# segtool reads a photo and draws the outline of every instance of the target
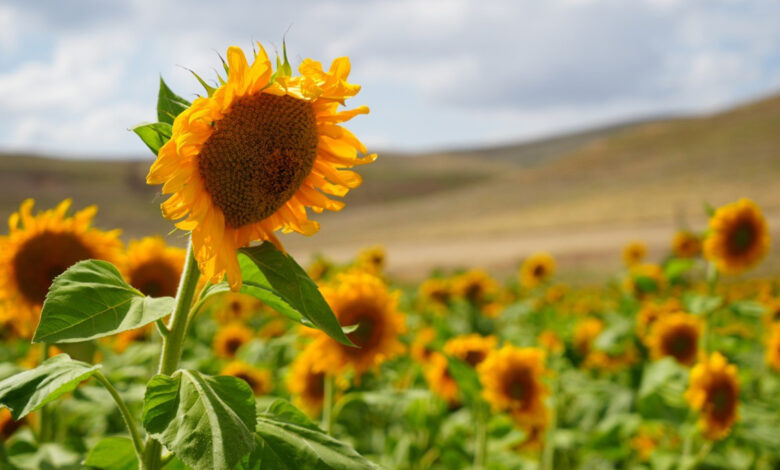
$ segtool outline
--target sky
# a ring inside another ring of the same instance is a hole
[[[134,0],[111,2],[98,0],[1,0],[0,15],[0,150],[43,153],[76,158],[121,158],[144,155],[145,147],[128,129],[143,122],[154,122],[157,87],[161,75],[180,96],[191,99],[203,92],[187,68],[211,80],[228,45],[238,45],[249,51],[257,40],[273,55],[285,38],[293,67],[309,56],[327,66],[334,58],[346,55],[352,62],[351,82],[364,86],[347,105],[369,105],[372,114],[354,119],[348,125],[371,149],[415,152],[510,143],[647,117],[710,112],[780,91],[780,2],[769,0],[459,0],[188,1]]]

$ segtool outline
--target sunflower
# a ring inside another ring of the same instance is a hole
[[[253,338],[253,332],[241,323],[236,322],[220,327],[215,335],[213,342],[213,346],[216,356],[224,358],[233,358],[241,347]]]
[[[99,259],[109,261],[120,267],[122,244],[118,237],[120,230],[105,232],[91,227],[91,222],[97,210],[97,206],[90,206],[70,216],[66,216],[72,202],[67,198],[54,209],[32,214],[34,202],[31,198],[21,204],[19,211],[12,214],[9,219],[10,235],[0,237],[0,321],[10,324],[19,336],[29,338],[36,327],[43,302],[53,279],[78,261],[89,259]]]
[[[769,338],[766,349],[765,358],[768,365],[778,372],[780,372],[780,325],[776,325],[771,328]]]
[[[316,416],[321,412],[324,400],[326,373],[322,370],[320,358],[322,353],[319,344],[311,343],[298,355],[292,363],[287,376],[287,388],[292,395],[294,404],[302,409],[311,416]],[[337,389],[344,389],[347,385],[345,381],[335,376],[333,386]]]
[[[477,334],[470,334],[456,337],[449,340],[444,344],[443,351],[447,354],[456,358],[468,364],[472,367],[477,367],[497,345],[498,341],[495,336],[484,336]]]
[[[410,348],[411,357],[415,360],[423,364],[426,364],[435,350],[432,345],[436,340],[437,335],[436,330],[430,327],[424,327],[417,331]]]
[[[573,336],[573,344],[575,349],[579,354],[584,356],[588,354],[592,348],[593,343],[598,337],[604,329],[604,324],[602,320],[594,317],[589,317],[579,321],[576,325]]]
[[[537,336],[537,341],[540,347],[549,353],[555,354],[559,354],[563,352],[565,348],[563,343],[555,332],[551,330],[544,330]]]
[[[702,334],[703,324],[700,318],[683,312],[675,312],[664,316],[654,323],[647,341],[652,358],[656,360],[669,356],[673,357],[678,363],[687,366],[691,366],[696,362],[699,348],[699,340]]]
[[[122,353],[132,344],[146,339],[149,337],[152,330],[152,324],[149,324],[142,327],[121,332],[112,338],[111,345],[112,349],[117,353]]]
[[[518,348],[511,345],[505,345],[501,349],[493,350],[488,356],[477,368],[478,375],[483,388],[482,395],[495,411],[505,411],[510,413],[518,423],[537,423],[544,420],[546,416],[545,401],[548,391],[542,379],[548,372],[544,365],[545,353],[539,348]]]
[[[627,291],[639,299],[643,299],[653,294],[657,294],[666,288],[667,282],[662,268],[655,264],[643,264],[632,266],[624,281],[624,286]]]
[[[386,250],[381,246],[377,245],[363,250],[358,254],[357,264],[360,268],[378,276],[384,270],[386,263],[386,257],[387,259]]]
[[[451,282],[446,279],[438,278],[428,278],[420,284],[419,291],[420,298],[427,304],[437,307],[445,307],[448,305],[452,295],[452,289]]]
[[[10,438],[16,430],[20,428],[24,424],[24,420],[15,421],[12,416],[10,411],[6,408],[2,408],[0,411],[0,438],[4,442]]]
[[[547,288],[545,292],[545,301],[549,304],[554,304],[562,301],[565,297],[569,289],[567,285],[563,284],[555,284]]]
[[[737,274],[757,264],[768,252],[770,245],[770,237],[767,225],[760,209],[753,201],[743,198],[736,202],[728,204],[717,209],[711,218],[709,224],[710,230],[703,247],[705,257],[716,265],[719,271],[728,274]]]
[[[622,370],[636,363],[638,359],[638,354],[636,349],[633,344],[629,344],[621,351],[616,353],[599,350],[593,350],[588,353],[582,364],[582,368],[597,370],[610,373],[614,373]]]
[[[268,393],[272,390],[271,379],[271,373],[267,370],[254,367],[242,361],[232,361],[225,365],[221,371],[220,375],[232,376],[244,380],[252,389],[255,395],[263,395]]]
[[[244,294],[231,292],[226,292],[219,297],[214,306],[213,315],[214,319],[220,324],[228,324],[238,322],[245,322],[255,313],[262,309],[263,303],[252,296]]]
[[[636,335],[642,342],[646,344],[653,325],[657,320],[667,314],[682,310],[682,306],[678,300],[671,298],[663,302],[647,301],[643,304],[637,315],[636,326]]]
[[[699,425],[703,434],[707,439],[714,440],[722,439],[728,435],[732,426],[739,417],[739,386],[736,366],[728,363],[726,359],[718,352],[714,352],[709,358],[705,358],[691,370],[689,387],[685,394],[686,399],[692,408],[700,413]]]
[[[281,318],[272,318],[261,326],[257,333],[260,338],[270,339],[280,337],[284,335],[288,330],[288,322]]]
[[[458,384],[449,372],[449,363],[446,357],[442,354],[434,351],[429,357],[429,359],[423,371],[427,383],[431,391],[445,401],[452,407],[457,406],[460,399]]]
[[[321,291],[342,326],[356,326],[355,330],[346,335],[357,347],[347,346],[337,342],[318,330],[313,332],[322,352],[320,359],[326,371],[335,375],[351,367],[359,375],[404,351],[404,347],[398,337],[405,332],[405,317],[397,310],[400,292],[390,292],[382,280],[372,274],[357,270],[337,275],[335,286],[324,286]]]
[[[499,292],[499,284],[484,271],[479,269],[472,269],[453,278],[452,283],[452,290],[454,295],[464,299],[475,305],[482,305]]]
[[[702,247],[702,241],[700,236],[689,231],[681,230],[676,233],[672,241],[672,250],[675,256],[679,258],[692,258],[697,256],[701,253]]]
[[[623,260],[626,266],[630,267],[638,264],[643,261],[647,254],[647,247],[645,243],[640,241],[632,241],[625,245],[622,252]]]
[[[662,437],[661,430],[650,428],[646,426],[642,426],[634,437],[630,441],[632,447],[636,452],[640,462],[647,462],[654,451],[658,446]]]
[[[547,280],[554,274],[556,265],[555,260],[549,253],[536,253],[528,257],[523,263],[520,270],[519,277],[520,284],[524,287],[529,288],[533,288],[543,283]]]
[[[367,150],[355,136],[338,124],[369,111],[365,105],[352,110],[338,111],[339,105],[359,92],[360,87],[346,82],[351,67],[348,58],[337,58],[326,73],[319,62],[306,58],[299,67],[300,76],[291,76],[287,62],[275,71],[261,45],[250,67],[241,48],[229,47],[227,52],[228,76],[220,87],[197,99],[174,120],[171,138],[160,150],[147,178],[148,184],[163,184],[162,193],[173,195],[162,204],[163,216],[176,222],[178,228],[191,231],[194,253],[201,271],[211,282],[218,282],[225,273],[232,289],[237,290],[242,282],[236,251],[255,240],[268,240],[282,247],[274,232],[278,230],[312,235],[318,231],[319,224],[308,219],[307,206],[319,213],[326,209],[337,211],[345,205],[326,196],[343,196],[361,183],[360,175],[344,169],[375,160],[376,155],[357,158]]]
[[[131,285],[146,295],[153,297],[175,297],[185,258],[185,250],[180,248],[167,246],[163,238],[159,236],[154,236],[132,241],[128,245],[126,261],[126,278]]]
[[[335,268],[334,263],[319,255],[307,268],[307,272],[311,279],[316,281],[320,281],[326,279]]]
[[[545,437],[549,419],[546,412],[545,417],[539,421],[524,423],[518,423],[525,434],[525,440],[519,445],[517,450],[522,452],[537,453],[542,451],[544,447]]]

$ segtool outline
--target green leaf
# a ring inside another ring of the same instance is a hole
[[[691,293],[683,296],[683,304],[686,310],[691,313],[701,315],[706,315],[718,308],[724,303],[722,297],[701,295]]]
[[[85,466],[101,469],[122,470],[137,470],[139,466],[132,441],[128,438],[120,437],[105,437],[99,441],[89,453],[84,463]]]
[[[191,105],[191,103],[177,95],[169,88],[161,77],[158,95],[157,110],[158,120],[162,123],[167,123],[172,125],[175,118],[177,116]]]
[[[300,315],[335,340],[345,345],[354,346],[344,333],[341,326],[327,303],[321,294],[316,284],[297,263],[292,257],[276,249],[272,243],[266,242],[259,246],[244,248],[240,251],[239,261],[242,271],[242,279],[259,292],[264,289],[270,290]],[[272,308],[277,307],[269,303]]]
[[[677,380],[684,377],[684,370],[673,358],[667,357],[657,361],[648,363],[644,369],[640,387],[639,389],[638,398],[641,399],[657,391],[666,384],[673,380]]]
[[[684,259],[676,258],[670,260],[664,267],[664,276],[670,280],[674,280],[678,278],[693,268],[695,264],[694,260],[690,259]]]
[[[767,310],[766,306],[759,302],[751,300],[738,300],[730,304],[729,307],[734,313],[740,316],[751,318],[759,318],[763,316]]]
[[[478,376],[474,368],[468,364],[452,356],[448,356],[448,370],[458,385],[459,391],[464,398],[473,403],[479,400],[479,397],[481,388]]]
[[[172,129],[171,124],[159,122],[136,126],[132,129],[155,155],[158,155],[160,148],[168,142],[172,135]]]
[[[158,440],[184,463],[198,470],[225,470],[234,468],[256,445],[253,434],[255,422],[256,405],[254,395],[248,384],[238,378],[227,376],[207,376],[192,370],[179,370],[172,376],[157,375],[148,383],[143,405],[143,425],[151,437]]]
[[[366,459],[349,446],[324,433],[301,412],[284,400],[277,399],[266,410],[258,415],[257,426],[257,433],[264,444],[255,451],[256,457],[262,464],[262,470],[272,469],[277,470],[324,469],[354,470],[373,469],[380,468]]]
[[[60,354],[45,361],[37,367],[14,375],[0,382],[0,405],[8,408],[14,420],[18,420],[30,413],[39,409],[48,403],[75,389],[78,384],[94,375],[101,365],[93,365],[73,360],[66,354]]]
[[[109,262],[98,260],[84,260],[72,266],[53,281],[44,303],[39,324],[33,338],[33,342],[59,343],[64,342],[77,342],[111,335],[124,331],[138,328],[162,318],[171,313],[175,302],[171,297],[155,298],[147,297],[126,283],[117,269]]]

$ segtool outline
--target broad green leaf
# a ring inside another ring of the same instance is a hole
[[[223,376],[208,376],[192,370],[179,370],[172,376],[157,375],[148,383],[143,405],[143,425],[151,437],[158,440],[184,463],[198,470],[225,470],[234,468],[255,446],[253,433],[256,409],[254,394],[247,383],[235,377]]]
[[[657,391],[671,380],[680,379],[684,376],[684,372],[681,366],[671,357],[667,357],[660,360],[646,364],[644,369],[638,396],[641,399]]]
[[[167,85],[161,77],[158,95],[157,110],[158,120],[162,123],[173,124],[175,117],[188,108],[191,104],[190,102],[175,94]]]
[[[132,441],[128,438],[120,437],[105,437],[99,441],[89,453],[84,463],[85,466],[101,469],[122,470],[137,470],[139,466]]]
[[[164,317],[172,312],[175,301],[169,297],[155,298],[147,297],[126,283],[117,269],[109,262],[97,260],[84,260],[72,266],[53,281],[44,303],[39,324],[32,342],[60,343],[65,342],[75,342],[98,338],[141,327]]]
[[[93,365],[73,360],[66,354],[60,354],[45,361],[37,367],[14,375],[0,382],[0,405],[8,408],[13,418],[17,420],[53,401],[65,394],[75,389],[78,384],[94,375],[101,365]]]
[[[691,259],[674,258],[669,261],[664,267],[664,275],[667,279],[671,280],[675,280],[694,267],[695,261]]]
[[[730,303],[729,307],[736,315],[752,318],[760,318],[766,313],[767,307],[759,302],[751,300],[741,300]]]
[[[276,249],[272,243],[266,242],[259,246],[241,249],[239,260],[242,271],[242,277],[249,285],[254,286],[258,289],[265,288],[271,289],[276,295],[308,321],[337,341],[343,344],[353,346],[352,342],[348,339],[330,307],[321,294],[316,284],[297,263],[292,257]]]
[[[468,364],[454,357],[448,356],[448,370],[458,385],[458,389],[463,397],[472,403],[480,399],[479,398],[481,388],[478,376],[474,368]]]
[[[323,432],[302,413],[286,401],[277,399],[267,409],[258,415],[257,426],[257,433],[264,444],[255,451],[256,459],[261,462],[263,470],[337,469],[342,470],[375,469],[379,467],[357,453],[354,449]]]
[[[136,126],[132,129],[155,155],[158,155],[160,148],[168,142],[172,135],[172,129],[171,124],[161,122]]]
[[[721,306],[723,303],[722,297],[701,295],[691,293],[683,296],[683,303],[686,310],[691,313],[704,315],[708,314]]]

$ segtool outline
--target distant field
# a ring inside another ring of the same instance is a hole
[[[347,206],[341,213],[316,216],[324,227],[317,237],[286,236],[287,248],[304,258],[317,251],[339,259],[347,258],[363,245],[384,244],[389,250],[391,272],[415,279],[434,267],[482,265],[503,275],[510,271],[521,257],[535,250],[548,249],[560,259],[564,276],[575,279],[612,272],[619,262],[619,246],[636,237],[649,241],[654,255],[662,255],[675,227],[705,228],[704,202],[716,205],[744,196],[753,198],[764,208],[777,237],[780,231],[780,97],[774,97],[716,115],[638,123],[517,145],[419,156],[382,155],[376,163],[360,169],[365,183],[346,198]],[[171,225],[159,216],[157,189],[144,185],[144,176],[151,160],[124,162],[89,162],[54,160],[39,157],[0,155],[0,216],[6,219],[24,197],[35,197],[42,208],[51,206],[64,196],[72,196],[76,207],[99,203],[98,225],[123,228],[127,237],[169,232]],[[763,266],[778,271],[777,255]],[[182,237],[173,235],[173,243],[183,243]]]

